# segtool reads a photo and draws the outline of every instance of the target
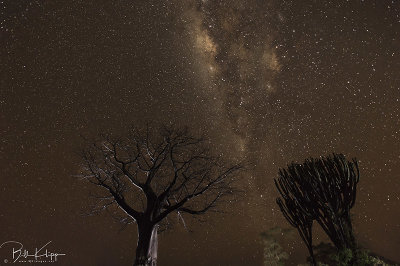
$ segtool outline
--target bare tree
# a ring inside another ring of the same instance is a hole
[[[309,240],[304,240],[310,250],[312,240],[311,231],[312,221],[314,220],[318,222],[329,237],[338,250],[351,249],[355,254],[356,246],[350,215],[350,209],[354,206],[356,197],[356,187],[359,180],[359,170],[357,160],[347,161],[343,154],[333,154],[333,156],[323,157],[319,159],[308,159],[302,164],[293,163],[286,169],[280,169],[278,180],[275,179],[275,184],[283,199],[278,198],[277,202],[288,221],[294,226],[298,226],[298,222],[301,221],[300,229],[304,219],[306,226],[311,221],[308,229],[309,233],[305,234]]]
[[[228,165],[219,158],[211,155],[204,138],[193,137],[187,129],[162,128],[155,131],[148,128],[145,132],[138,130],[132,130],[127,137],[114,137],[110,135],[103,135],[98,140],[87,141],[82,152],[82,169],[81,174],[84,179],[97,186],[105,193],[100,199],[100,204],[94,210],[96,211],[106,209],[110,206],[116,206],[124,212],[124,221],[137,223],[138,232],[138,240],[134,265],[156,265],[157,255],[157,236],[160,224],[172,213],[195,215],[200,215],[212,210],[225,199],[230,200],[235,191],[234,183],[243,165],[234,163]]]

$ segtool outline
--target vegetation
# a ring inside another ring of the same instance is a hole
[[[350,266],[373,266],[377,265],[386,266],[394,265],[387,263],[373,255],[368,251],[364,249],[358,248],[356,250],[357,254],[354,254],[351,249],[345,249],[337,251],[335,247],[330,244],[326,243],[321,243],[315,247],[315,250],[317,262],[318,265],[327,265]]]
[[[261,237],[263,242],[264,248],[264,265],[273,266],[280,266],[285,265],[285,261],[289,259],[289,254],[284,251],[278,240],[280,236],[291,234],[292,230],[290,229],[283,229],[279,227],[274,227],[265,232],[261,233]]]
[[[316,263],[316,265],[321,266],[396,266],[398,265],[384,258],[380,258],[367,250],[359,248],[355,251],[359,254],[354,255],[352,249],[345,249],[338,252],[335,246],[329,243],[322,242],[314,247],[314,251]],[[299,264],[296,266],[307,266],[310,264]],[[312,262],[310,258],[308,258],[308,262]],[[354,258],[358,258],[355,261]]]
[[[124,216],[121,221],[127,223],[136,223],[138,230],[138,241],[134,265],[156,265],[157,255],[157,237],[160,225],[168,221],[166,217],[172,213],[177,213],[182,220],[183,215],[196,216],[215,209],[224,199],[231,198],[236,191],[234,185],[242,166],[234,163],[228,164],[210,154],[205,139],[193,136],[187,129],[177,129],[163,127],[159,129],[135,130],[122,137],[117,137],[110,135],[102,135],[97,140],[86,141],[81,154],[81,177],[98,188],[101,195],[95,197],[100,200],[93,210],[94,213],[114,206],[118,208]]]
[[[357,256],[356,249],[356,244],[353,231],[350,214],[350,209],[354,206],[356,197],[356,189],[359,179],[359,172],[357,160],[353,158],[352,162],[346,160],[344,154],[333,154],[333,156],[323,157],[316,159],[312,158],[305,160],[304,164],[293,163],[288,165],[287,169],[279,169],[279,177],[273,180],[281,196],[277,198],[277,202],[283,214],[290,224],[297,229],[303,241],[306,245],[309,251],[312,264],[316,265],[315,257],[313,253],[312,236],[312,229],[313,221],[317,221],[338,250],[344,252],[348,249],[352,250],[352,254]],[[352,257],[351,260],[355,261],[357,257]]]

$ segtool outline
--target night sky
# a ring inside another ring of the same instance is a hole
[[[194,222],[188,223],[190,233],[180,224],[159,236],[159,265],[262,265],[262,247],[259,234],[273,226],[289,227],[275,204],[277,194],[273,182],[279,168],[291,162],[336,152],[359,158],[361,175],[356,205],[353,210],[356,238],[362,246],[395,261],[400,261],[400,29],[400,2],[381,0],[326,1],[236,0],[105,1],[101,0],[39,1],[8,0],[0,2],[0,173],[1,180],[0,209],[1,241],[16,240],[33,249],[51,241],[51,249],[67,255],[59,259],[58,265],[132,265],[136,246],[136,228],[132,225],[124,229],[107,214],[88,217],[81,215],[89,201],[90,185],[76,178],[79,161],[75,153],[82,143],[80,135],[93,136],[99,132],[110,131],[122,134],[132,125],[140,126],[161,123],[189,126],[194,132],[207,134],[217,152],[227,157],[249,161],[251,166],[241,182],[245,193],[241,201],[228,207],[229,214],[211,214],[204,223]],[[286,250],[291,252],[291,263],[304,263],[308,251],[296,235],[287,241]],[[315,243],[322,240],[317,233]]]

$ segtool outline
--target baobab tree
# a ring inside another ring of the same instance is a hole
[[[343,154],[333,154],[333,156],[323,157],[316,159],[308,159],[302,164],[293,163],[285,169],[280,169],[278,179],[275,179],[275,184],[281,196],[277,202],[287,220],[294,226],[298,226],[297,221],[307,220],[310,221],[317,221],[321,226],[338,250],[351,249],[355,255],[356,245],[350,215],[350,209],[354,206],[356,197],[356,187],[359,181],[359,170],[357,160],[347,161]],[[302,237],[309,249],[310,242]],[[304,219],[295,219],[302,216]]]
[[[95,211],[102,210],[114,205],[123,211],[124,221],[133,222],[137,225],[138,233],[138,240],[134,265],[156,265],[157,255],[157,236],[160,224],[172,213],[177,213],[181,218],[183,214],[194,215],[200,215],[216,208],[224,200],[230,200],[236,190],[234,184],[243,165],[236,163],[227,164],[219,157],[212,156],[205,139],[193,136],[187,129],[181,129],[162,127],[158,130],[132,130],[126,137],[115,137],[111,135],[103,135],[94,140],[86,142],[81,154],[82,163],[80,176],[100,189],[103,193]]]

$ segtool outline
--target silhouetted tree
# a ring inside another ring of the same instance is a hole
[[[295,198],[292,197],[291,193],[289,193],[285,186],[279,185],[275,182],[277,187],[282,196],[283,200],[281,198],[277,198],[277,202],[284,216],[291,225],[297,229],[301,238],[306,245],[309,252],[312,264],[316,266],[316,262],[314,257],[312,241],[312,228],[313,220],[309,214],[303,210]],[[280,180],[282,184],[285,181]]]
[[[91,183],[99,187],[106,194],[101,197],[101,203],[93,211],[102,210],[114,205],[121,209],[125,215],[124,221],[137,223],[138,233],[138,241],[134,265],[156,265],[157,251],[157,234],[160,223],[170,214],[174,212],[181,216],[182,212],[191,215],[199,215],[215,208],[225,197],[230,196],[235,192],[233,184],[242,165],[238,164],[227,165],[218,158],[211,156],[204,139],[195,137],[189,133],[187,129],[164,128],[155,131],[147,129],[144,133],[139,130],[134,130],[126,137],[113,137],[109,135],[103,135],[98,140],[87,141],[82,152],[82,177]]]
[[[275,179],[275,184],[281,195],[282,199],[278,198],[277,201],[284,215],[293,226],[298,225],[292,221],[299,218],[301,222],[305,226],[313,220],[317,221],[329,237],[338,250],[349,249],[355,251],[356,247],[350,215],[350,209],[354,206],[356,197],[356,187],[359,180],[359,170],[357,160],[347,161],[343,154],[333,154],[333,156],[323,157],[316,159],[311,158],[306,160],[303,164],[292,163],[285,169],[280,169],[278,179]]]

